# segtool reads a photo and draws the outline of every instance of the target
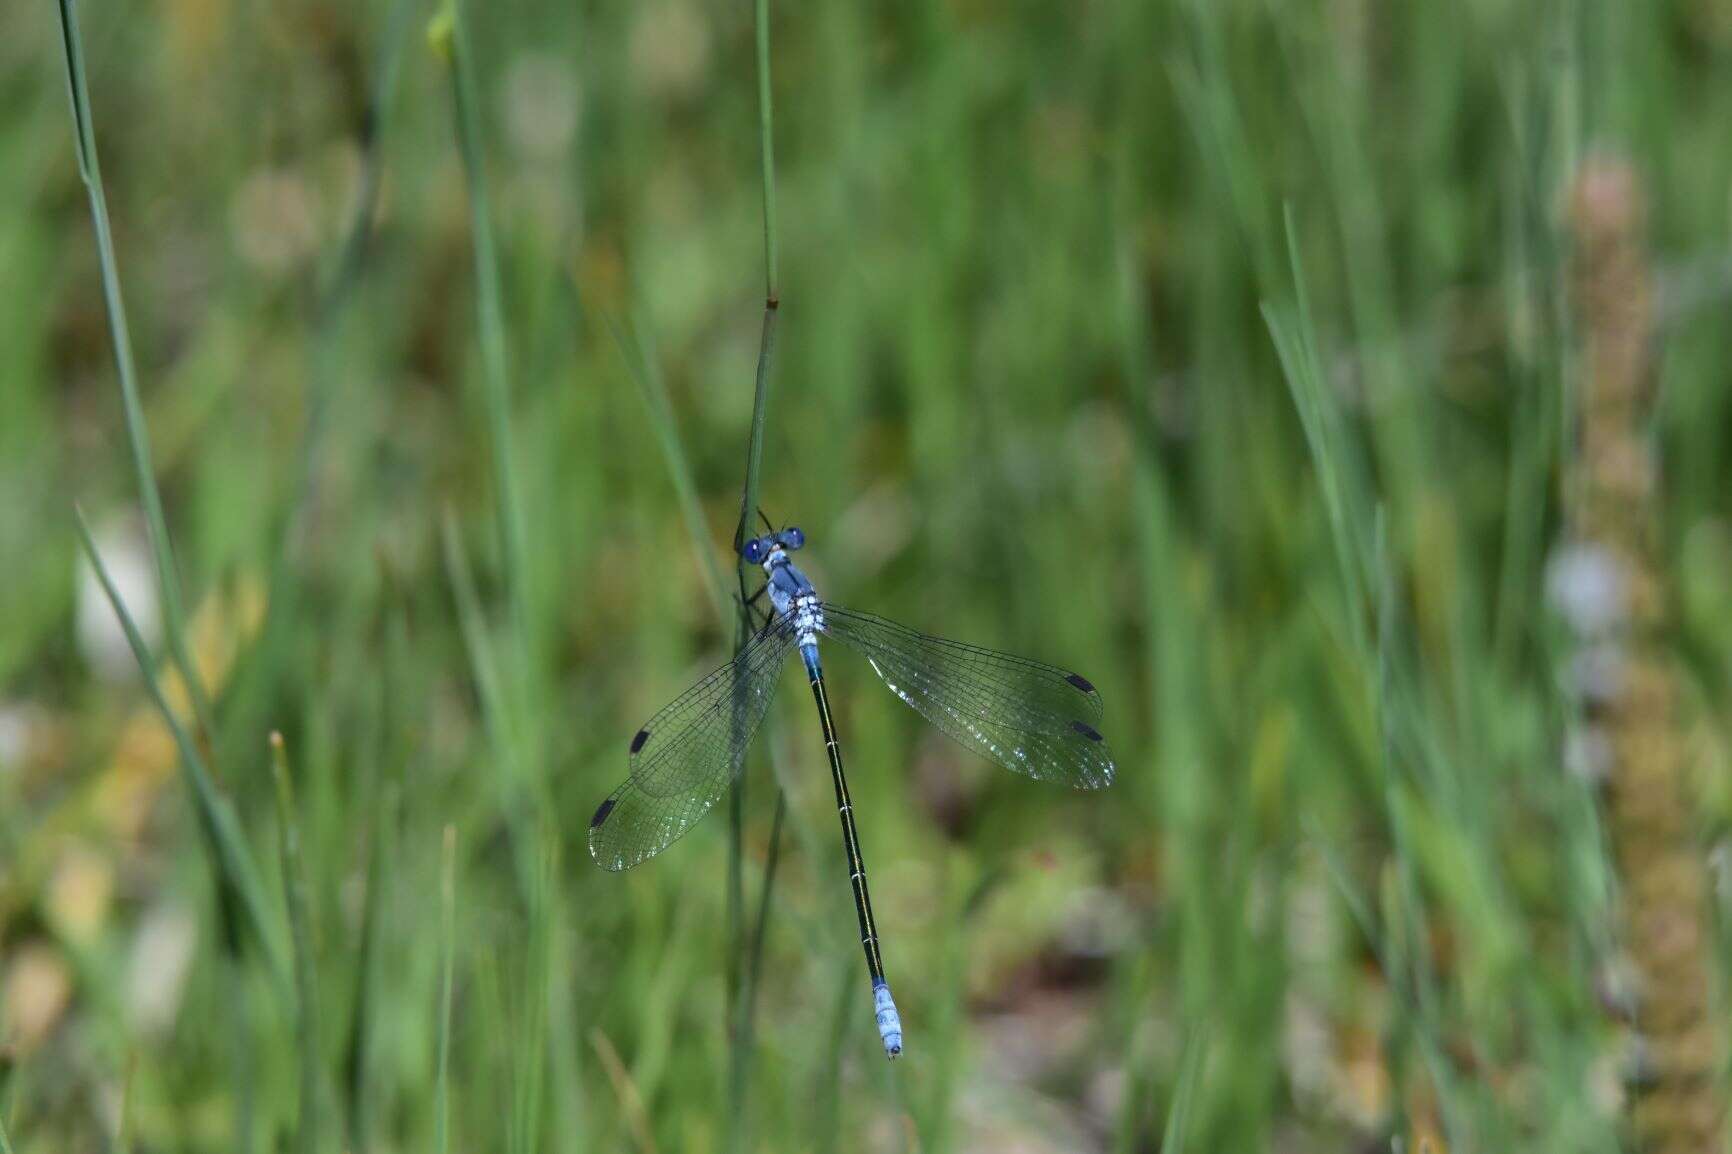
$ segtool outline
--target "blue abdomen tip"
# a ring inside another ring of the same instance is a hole
[[[902,1052],[902,1031],[899,1014],[887,983],[879,982],[874,988],[875,1018],[887,1056],[890,1060],[895,1058]]]

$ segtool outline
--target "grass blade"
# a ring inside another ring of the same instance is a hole
[[[464,554],[456,519],[448,512],[441,527],[445,562],[456,600],[461,631],[480,701],[489,742],[504,771],[498,776],[501,789],[499,804],[509,827],[520,892],[533,904],[535,885],[536,832],[526,815],[521,798],[514,791],[526,785],[540,785],[525,781],[524,758],[505,677],[501,672],[467,560]]]
[[[171,732],[180,754],[180,763],[194,797],[197,812],[212,855],[212,868],[219,888],[233,895],[248,932],[264,954],[278,987],[287,991],[288,980],[281,947],[273,930],[261,877],[248,849],[238,819],[212,779],[195,742],[168,704],[156,673],[155,663],[94,543],[82,510],[75,507],[75,523],[83,548],[124,631],[152,701]]]
[[[755,0],[754,18],[758,89],[760,151],[761,156],[766,280],[766,300],[774,303],[778,297],[778,243],[774,167],[773,128],[773,105],[770,60],[768,0]]]
[[[393,605],[387,613],[382,708],[385,721],[377,757],[386,768],[384,784],[375,787],[368,833],[368,850],[359,948],[356,963],[356,992],[352,1009],[346,1054],[348,1100],[346,1124],[349,1148],[357,1154],[364,1154],[370,1144],[373,1123],[370,1067],[380,991],[381,941],[387,915],[384,894],[392,864],[402,802],[402,782],[406,756],[398,732],[408,726],[401,700],[407,647],[406,629],[399,606]]]
[[[472,573],[464,553],[456,516],[448,510],[442,524],[442,541],[447,572],[456,598],[459,620],[491,744],[505,764],[507,781],[516,783],[520,776],[518,749],[510,714],[505,679],[498,666]]]
[[[614,1091],[633,1137],[636,1149],[642,1154],[655,1154],[657,1149],[647,1111],[641,1094],[611,1041],[599,1027],[594,1027],[590,1036],[592,1045]]]
[[[435,25],[434,38],[449,63],[456,133],[468,191],[476,283],[478,335],[482,357],[484,395],[490,438],[502,565],[519,664],[515,672],[523,675],[528,633],[527,576],[521,507],[516,487],[511,422],[510,386],[502,291],[484,168],[482,137],[478,116],[474,56],[460,0],[448,0]]]
[[[761,881],[755,921],[751,933],[739,997],[738,1044],[743,1060],[749,1062],[755,1039],[754,1011],[777,872],[786,810],[786,793],[778,787],[764,872]],[[742,1148],[745,1144],[746,1118],[736,1120]],[[743,1095],[737,1105],[743,1105]]]
[[[437,1064],[435,1088],[435,1131],[434,1154],[449,1154],[449,1069],[455,924],[455,884],[456,826],[448,823],[443,830],[441,858],[440,987],[437,1033]]]
[[[199,734],[207,741],[214,732],[213,713],[207,692],[185,644],[185,617],[177,570],[152,463],[149,439],[138,389],[136,370],[94,133],[75,0],[60,0],[59,10],[80,175],[86,189],[95,230],[108,323],[120,383],[127,434],[157,576],[164,621],[164,633],[173,662],[185,681]]]
[[[1370,643],[1365,620],[1367,575],[1373,569],[1368,553],[1366,518],[1367,487],[1362,465],[1343,438],[1338,411],[1320,359],[1292,214],[1289,209],[1285,220],[1296,303],[1292,313],[1263,305],[1263,313],[1307,441],[1321,485],[1346,600],[1347,620],[1360,654],[1370,654]]]
[[[291,933],[293,966],[296,989],[296,1036],[299,1061],[299,1116],[296,1147],[303,1154],[313,1154],[318,1149],[321,1113],[319,1101],[320,1064],[317,1024],[316,975],[311,936],[309,888],[303,856],[301,833],[287,759],[286,745],[280,732],[270,734],[271,759],[279,824],[281,831],[281,865]]]
[[[768,0],[756,0],[754,9],[764,221],[765,301],[754,387],[754,399],[740,511],[735,534],[738,617],[736,652],[748,642],[753,627],[746,604],[746,562],[737,554],[757,505],[778,310],[778,233],[774,183],[773,100],[770,53]],[[748,991],[756,986],[755,962],[748,962],[743,873],[745,788],[743,774],[737,777],[730,792],[729,817],[728,895],[730,935],[730,990],[733,996],[730,1056],[730,1149],[739,1149],[744,1137],[751,1009]],[[759,913],[759,928],[751,937],[759,938],[772,895],[773,873],[767,873]],[[775,838],[780,839],[782,803],[779,786]],[[773,861],[779,847],[773,839],[770,852]]]
[[[714,545],[692,473],[689,458],[683,447],[667,389],[658,363],[634,326],[629,332],[610,317],[610,326],[617,345],[642,394],[667,465],[694,550],[704,571],[719,621],[725,622],[730,614],[725,579],[714,557]]]
[[[1207,1047],[1207,1037],[1205,1033],[1192,1038],[1188,1045],[1182,1062],[1180,1078],[1169,1110],[1159,1149],[1165,1154],[1183,1154],[1190,1112]]]

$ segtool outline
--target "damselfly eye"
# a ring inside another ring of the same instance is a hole
[[[766,545],[763,539],[755,538],[745,543],[741,550],[742,556],[748,564],[758,564],[762,562],[766,553]]]
[[[777,536],[779,543],[786,549],[792,551],[802,549],[805,539],[803,532],[797,527],[788,527],[780,532]]]

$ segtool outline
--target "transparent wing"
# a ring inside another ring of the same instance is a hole
[[[1113,781],[1114,763],[1099,728],[1103,706],[1095,687],[1079,674],[1011,655],[926,635],[878,617],[825,603],[823,632],[864,655],[891,690],[956,741],[1009,769],[1040,780],[1058,782],[1082,789],[1102,789]]]
[[[779,618],[758,634],[731,662],[712,672],[652,717],[631,739],[631,775],[598,807],[589,828],[589,849],[597,864],[614,872],[626,870],[667,848],[703,816],[738,776],[752,737],[765,716],[784,661],[794,639],[793,627]]]

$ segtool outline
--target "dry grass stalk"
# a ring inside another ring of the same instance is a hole
[[[1571,523],[1577,557],[1602,577],[1590,583],[1609,594],[1599,612],[1575,617],[1584,642],[1578,676],[1588,737],[1603,756],[1610,830],[1623,888],[1625,938],[1634,970],[1640,1070],[1630,1096],[1634,1136],[1647,1154],[1700,1154],[1719,1149],[1724,1114],[1717,1077],[1719,1047],[1710,1001],[1705,861],[1693,822],[1685,778],[1686,747],[1677,716],[1677,689],[1661,635],[1665,610],[1657,547],[1659,524],[1658,470],[1644,428],[1652,390],[1653,289],[1643,242],[1644,214],[1639,179],[1624,160],[1600,158],[1586,164],[1578,176],[1569,205],[1576,260],[1576,316],[1580,345],[1580,450],[1570,482]]]

